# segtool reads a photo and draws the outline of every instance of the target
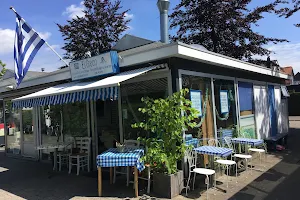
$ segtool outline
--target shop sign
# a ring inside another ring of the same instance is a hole
[[[225,114],[229,112],[228,96],[228,91],[226,90],[221,90],[220,93],[220,102],[221,114]]]
[[[192,104],[192,108],[196,109],[196,111],[197,109],[199,113],[199,117],[202,116],[202,97],[201,90],[190,90],[190,97]]]
[[[71,76],[73,81],[83,79],[100,76],[111,74],[120,72],[119,71],[119,62],[118,55],[116,51],[111,51],[100,55],[85,59],[77,61],[71,62],[70,65]]]

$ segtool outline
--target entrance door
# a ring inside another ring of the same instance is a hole
[[[22,115],[21,120],[22,118],[22,137],[23,143],[22,148],[23,146],[22,156],[27,157],[34,158],[36,159],[38,154],[35,148],[36,140],[36,130],[37,125],[36,114],[36,108],[24,108],[21,113]]]
[[[269,85],[268,88],[268,98],[269,102],[270,116],[271,132],[271,136],[275,136],[277,133],[277,116],[276,111],[275,96],[274,87],[273,85]]]
[[[263,139],[270,136],[270,121],[269,114],[270,116],[269,109],[269,105],[268,98],[267,87],[262,85],[255,85],[254,88],[254,92],[255,112],[255,117],[256,123],[257,135],[258,139]]]

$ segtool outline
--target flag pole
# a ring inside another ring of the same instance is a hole
[[[50,46],[47,41],[44,40],[46,45],[50,48],[49,49],[53,51],[60,59],[62,61],[68,66],[70,65],[53,49],[54,48]],[[18,14],[15,9],[11,6],[10,9],[16,14]]]

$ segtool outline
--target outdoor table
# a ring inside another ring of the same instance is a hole
[[[51,144],[41,145],[36,147],[37,150],[48,150],[53,149],[54,151],[53,158],[54,156],[53,161],[54,159],[54,165],[53,170],[56,171],[57,171],[57,153],[58,149],[67,147],[69,145],[73,143],[71,142],[67,143],[59,143]]]
[[[214,169],[214,156],[226,157],[232,154],[233,150],[228,148],[221,147],[209,146],[201,146],[196,148],[193,150],[200,154],[204,154],[208,155],[213,156],[213,159],[211,159],[211,167],[212,165]],[[226,192],[226,190],[218,188],[222,191],[225,192]],[[213,179],[211,179],[211,184],[213,181]]]
[[[116,148],[112,148],[108,150],[97,156],[98,178],[98,195],[102,197],[102,167],[110,167],[110,182],[112,185],[112,179],[113,167],[128,167],[126,166],[134,167],[134,180],[135,196],[138,197],[138,171],[141,171],[145,169],[144,163],[140,161],[140,158],[144,155],[144,151],[143,149],[131,148],[126,148],[126,146],[123,152],[118,152],[120,151]]]
[[[209,146],[200,146],[202,147],[198,147],[194,149],[197,153],[209,155],[214,156],[226,157],[232,154],[233,150],[228,148],[221,147]]]
[[[232,141],[232,143],[239,144],[245,144],[253,146],[257,146],[262,145],[264,141],[262,139],[258,139],[244,138],[233,138]]]
[[[260,139],[243,138],[242,138],[233,138],[232,141],[233,144],[240,144],[245,145],[246,150],[245,148],[246,153],[248,153],[248,145],[255,147],[256,146],[262,145],[264,141]]]

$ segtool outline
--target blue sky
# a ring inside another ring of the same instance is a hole
[[[64,53],[61,49],[64,42],[58,29],[55,23],[65,24],[67,20],[73,16],[81,14],[82,6],[79,0],[66,1],[58,0],[45,1],[27,0],[1,0],[0,11],[0,59],[7,63],[7,67],[13,69],[13,43],[15,24],[15,15],[8,7],[13,6],[22,17],[53,47],[62,55]],[[255,30],[267,36],[272,37],[285,38],[291,41],[289,43],[265,46],[277,54],[272,54],[272,59],[278,59],[281,66],[293,66],[296,72],[300,71],[300,29],[292,25],[300,22],[300,12],[295,15],[288,19],[279,18],[273,15],[265,15],[265,19],[261,20],[259,27],[255,27]],[[159,13],[156,6],[156,0],[123,0],[122,2],[124,9],[130,9],[127,16],[132,19],[130,25],[130,29],[127,33],[153,40],[159,40],[160,35],[159,30]],[[56,55],[52,52],[44,45],[38,53],[31,66],[30,70],[35,70],[39,71],[43,67],[48,71],[52,71],[63,65]],[[254,7],[262,3],[266,3],[271,0],[254,0],[250,7]],[[181,0],[171,0],[172,9]]]

